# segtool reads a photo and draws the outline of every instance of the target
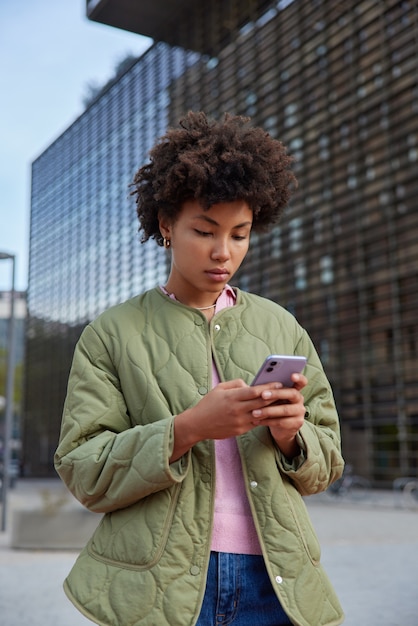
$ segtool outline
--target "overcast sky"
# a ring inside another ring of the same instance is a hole
[[[27,288],[30,202],[30,163],[83,112],[83,96],[87,95],[89,83],[101,85],[114,75],[115,66],[129,54],[139,55],[150,45],[150,40],[121,30],[89,21],[85,15],[86,0],[0,0],[0,215],[0,252],[16,254],[16,289]],[[11,277],[11,263],[3,260],[0,264],[0,290],[10,289]]]

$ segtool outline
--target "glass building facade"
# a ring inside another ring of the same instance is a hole
[[[292,311],[314,340],[334,389],[341,420],[344,456],[357,472],[383,486],[397,477],[418,474],[418,378],[415,365],[417,356],[418,252],[417,170],[418,152],[418,11],[415,1],[366,1],[284,0],[273,2],[229,2],[192,3],[185,19],[179,21],[175,41],[158,41],[95,99],[78,119],[33,163],[24,429],[24,467],[29,475],[53,475],[52,456],[57,443],[63,399],[74,345],[84,325],[102,310],[166,279],[168,257],[153,242],[140,245],[134,206],[128,185],[156,138],[189,109],[202,109],[217,117],[226,111],[246,115],[285,143],[296,158],[298,189],[280,225],[272,233],[253,237],[252,249],[234,284],[275,300]]]

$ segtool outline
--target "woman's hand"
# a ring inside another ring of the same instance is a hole
[[[271,383],[255,386],[248,386],[241,378],[231,381],[220,383],[213,389],[193,407],[176,416],[174,422],[174,447],[170,462],[177,460],[194,445],[200,441],[207,439],[224,439],[246,433],[254,428],[265,420],[269,422],[273,419],[271,426],[276,427],[289,410],[276,407],[272,408],[272,403],[279,401],[289,401],[293,405],[291,398],[296,392],[300,396],[299,390],[291,389],[284,389],[279,383]]]
[[[293,374],[292,379],[295,385],[290,388],[281,388],[279,392],[275,393],[270,390],[263,391],[261,396],[265,399],[271,398],[271,403],[263,408],[258,408],[252,411],[253,421],[254,425],[262,424],[268,426],[273,437],[277,445],[286,457],[291,458],[296,456],[301,452],[296,440],[296,436],[303,424],[306,412],[304,404],[304,400],[300,390],[307,385],[308,381],[304,375],[300,374]]]

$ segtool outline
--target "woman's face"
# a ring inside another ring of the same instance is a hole
[[[167,290],[175,295],[178,300],[190,306],[206,306],[213,303],[240,266],[248,250],[253,217],[252,211],[246,201],[238,200],[216,204],[205,211],[197,200],[189,200],[183,204],[182,210],[174,222],[169,222],[164,217],[160,218],[160,231],[162,236],[170,240],[172,259],[170,275],[166,285]]]

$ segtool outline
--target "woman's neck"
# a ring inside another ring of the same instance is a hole
[[[162,286],[164,293],[173,299],[185,305],[203,312],[205,315],[208,313],[212,316],[214,311],[216,307],[216,303],[218,298],[222,292],[215,294],[207,294],[206,299],[205,297],[206,303],[202,298],[202,301],[194,300],[189,299],[186,295],[178,295],[175,290],[171,289],[168,283],[164,286]]]

